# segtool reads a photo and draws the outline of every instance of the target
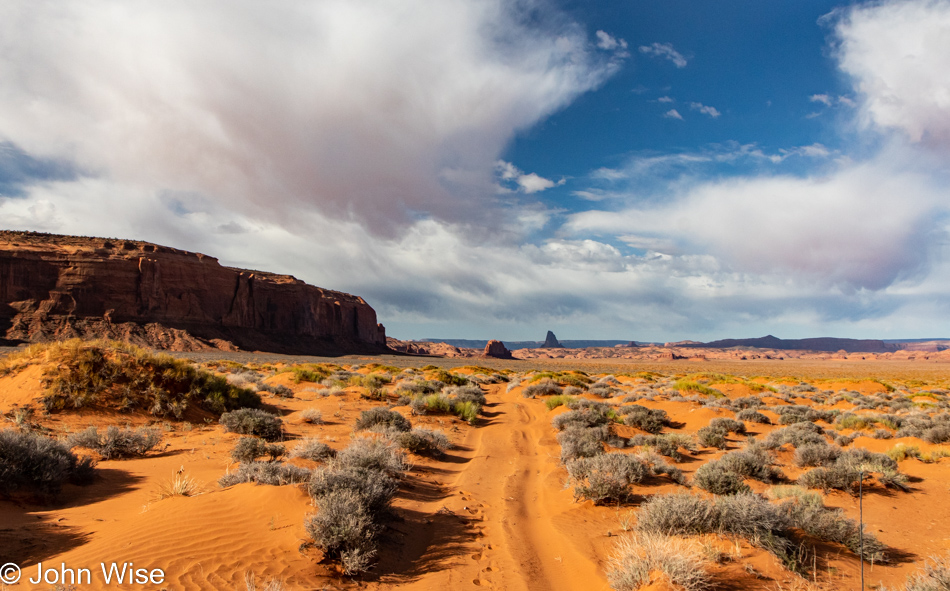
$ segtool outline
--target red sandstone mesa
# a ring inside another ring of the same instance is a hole
[[[136,241],[0,231],[0,340],[40,342],[72,337],[120,339],[146,346],[176,350],[232,348],[303,354],[335,354],[353,352],[382,352],[386,350],[385,328],[377,322],[375,311],[361,297],[315,287],[290,276],[221,266],[214,257]]]

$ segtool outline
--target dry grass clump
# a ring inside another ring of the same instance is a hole
[[[853,490],[861,480],[863,473],[876,473],[879,481],[888,487],[906,490],[907,476],[898,472],[897,461],[885,454],[871,452],[862,448],[845,450],[837,456],[833,461],[829,460],[822,465],[802,474],[797,481],[799,485],[810,488],[849,490]]]
[[[604,443],[609,437],[610,433],[607,424],[594,427],[572,425],[557,434],[557,439],[561,447],[561,461],[565,464],[576,458],[591,457],[604,453]]]
[[[308,487],[310,494],[318,508],[318,513],[305,520],[305,529],[317,547],[324,551],[326,558],[340,561],[346,574],[354,574],[368,570],[376,554],[376,540],[382,529],[382,522],[397,488],[396,479],[406,468],[406,462],[401,452],[390,442],[383,439],[357,439],[343,450],[323,468],[314,471]]]
[[[47,410],[76,409],[91,406],[103,406],[127,410],[144,410],[154,415],[181,418],[187,407],[192,404],[216,413],[244,407],[260,406],[260,397],[253,391],[230,384],[225,378],[197,368],[187,361],[174,358],[168,355],[157,355],[133,345],[110,341],[85,341],[75,339],[63,342],[32,346],[12,360],[6,362],[6,367],[19,367],[33,363],[47,363],[42,382],[46,388],[43,403]]]
[[[119,429],[115,426],[109,426],[104,433],[100,433],[93,425],[83,431],[72,434],[67,438],[66,443],[70,448],[80,447],[95,451],[103,460],[141,456],[152,450],[162,440],[162,435],[158,430],[144,427],[134,430],[130,428]]]
[[[810,444],[826,444],[827,442],[822,428],[810,422],[799,422],[784,428],[778,429],[770,433],[766,438],[764,442],[765,446],[770,449],[776,449],[786,444],[790,444],[796,448]]]
[[[725,450],[728,446],[728,442],[727,438],[730,433],[744,434],[746,432],[744,422],[737,420],[723,417],[719,417],[712,420],[707,426],[700,429],[697,433],[697,439],[700,445],[707,447],[713,447]]]
[[[283,581],[279,579],[270,579],[259,588],[257,584],[255,575],[248,571],[245,575],[245,583],[246,591],[285,591],[285,586]]]
[[[771,424],[771,421],[768,416],[752,408],[745,408],[736,413],[736,419],[742,421],[763,424]]]
[[[225,428],[229,432],[246,435],[253,435],[270,441],[279,440],[282,436],[282,420],[275,415],[259,409],[244,408],[222,414],[219,421]]]
[[[657,534],[642,533],[636,536],[621,538],[608,562],[607,573],[609,583],[615,591],[633,591],[650,582],[650,573],[659,572],[670,585],[675,585],[687,591],[702,591],[712,586],[712,581],[708,571],[708,563],[695,545],[684,539]]]
[[[564,430],[570,427],[595,427],[607,424],[611,422],[614,411],[608,406],[604,404],[595,404],[586,406],[560,414],[552,419],[552,425],[558,430]]]
[[[167,498],[178,496],[187,497],[195,496],[203,492],[202,484],[196,480],[182,473],[180,473],[172,478],[164,481],[160,483],[155,493],[155,500],[161,500]]]
[[[66,444],[34,433],[5,429],[0,432],[0,495],[5,496],[22,491],[48,496],[57,494],[64,482],[72,482],[76,484],[86,484],[92,481],[95,474],[94,462],[89,458],[75,456]]]
[[[323,424],[322,412],[318,409],[312,408],[306,408],[301,413],[301,418],[305,423],[312,424]]]

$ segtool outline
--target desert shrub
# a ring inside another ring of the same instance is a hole
[[[913,575],[909,576],[903,588],[903,591],[943,591],[950,588],[950,554],[942,557],[932,556],[925,562],[923,569]],[[897,591],[882,586],[880,591]]]
[[[301,413],[301,417],[304,422],[311,424],[323,424],[322,412],[318,409],[312,408],[306,408]]]
[[[743,481],[741,476],[725,467],[720,461],[711,461],[699,467],[696,472],[693,479],[694,485],[715,495],[726,495],[747,492],[751,490]]]
[[[341,489],[324,494],[315,499],[319,512],[305,520],[305,530],[315,543],[328,557],[340,560],[345,572],[352,575],[368,570],[376,554],[376,545],[375,540],[381,528],[377,522],[376,517],[368,508],[363,497],[356,491],[349,489]]]
[[[477,421],[478,416],[481,411],[481,405],[471,401],[461,401],[455,403],[453,406],[454,413],[462,419],[470,424],[474,425]]]
[[[857,485],[860,480],[860,472],[841,466],[833,466],[831,467],[818,467],[802,474],[796,481],[799,485],[808,488],[820,489],[825,490],[837,489],[841,490],[850,489]]]
[[[265,391],[274,394],[279,397],[284,398],[294,398],[294,393],[292,389],[286,386],[278,384],[276,385],[271,385],[263,383],[259,383],[257,386],[259,391]]]
[[[393,411],[380,407],[362,411],[354,426],[357,431],[370,429],[377,426],[381,426],[400,431],[409,431],[412,427],[410,421],[398,412]]]
[[[674,585],[687,591],[703,591],[712,585],[706,561],[694,545],[685,540],[662,535],[642,533],[634,538],[623,538],[618,543],[608,562],[607,573],[609,584],[617,591],[633,591],[650,582],[652,573],[660,572],[670,585]]]
[[[561,460],[563,464],[573,459],[581,457],[590,457],[604,453],[603,444],[609,437],[609,428],[605,425],[594,427],[588,427],[572,425],[557,434],[557,439],[561,446]]]
[[[43,399],[44,407],[50,411],[68,408],[80,408],[94,405],[114,407],[124,410],[144,410],[154,415],[180,418],[191,403],[215,413],[246,407],[259,407],[261,398],[253,391],[230,384],[226,378],[196,367],[187,361],[162,354],[156,355],[144,349],[128,344],[109,341],[84,341],[74,339],[65,342],[48,344],[34,350],[38,360],[40,355],[49,363],[44,372],[43,383],[46,389]]]
[[[745,434],[746,432],[745,426],[743,422],[735,419],[724,417],[718,417],[711,420],[708,426],[712,428],[724,430],[727,432],[739,434]]]
[[[704,395],[720,398],[724,397],[724,394],[720,391],[709,387],[695,381],[685,379],[681,379],[672,384],[673,389],[684,392],[693,392]]]
[[[410,408],[413,413],[420,415],[430,413],[450,412],[452,404],[449,398],[442,394],[430,394],[414,398],[410,404]]]
[[[460,375],[454,374],[442,369],[437,369],[435,374],[434,379],[446,385],[457,386],[465,386],[470,381],[465,377]]]
[[[687,493],[674,493],[666,495],[655,495],[641,506],[637,516],[637,529],[643,532],[670,535],[697,535],[716,532],[719,528],[718,515],[712,502],[706,498]]]
[[[358,439],[353,442],[324,467],[313,472],[307,489],[318,508],[318,513],[305,519],[305,529],[317,547],[323,550],[327,557],[340,560],[346,573],[353,574],[367,570],[376,554],[376,539],[382,528],[381,521],[396,490],[396,478],[406,467],[403,455],[392,443],[383,439]]]
[[[130,428],[121,429],[115,426],[109,426],[104,433],[100,433],[93,425],[83,431],[72,434],[67,438],[66,443],[70,448],[81,447],[95,451],[105,460],[128,457],[143,456],[154,448],[163,439],[159,430],[142,427],[134,430]]]
[[[909,457],[920,459],[921,453],[918,446],[909,446],[903,443],[899,443],[885,453],[889,457],[897,462],[903,461]]]
[[[630,486],[639,483],[650,474],[649,466],[641,459],[633,455],[620,453],[609,453],[588,457],[582,457],[569,461],[566,465],[570,481],[573,485],[575,499],[588,499],[600,504],[607,500],[622,501],[628,500],[631,494]]]
[[[335,465],[365,470],[376,470],[392,475],[401,474],[407,467],[404,455],[392,442],[377,438],[361,438],[355,440],[336,455]]]
[[[309,470],[295,466],[278,462],[271,462],[253,461],[240,463],[237,470],[224,475],[218,481],[220,486],[226,487],[249,482],[274,486],[293,485],[307,482],[311,475]]]
[[[252,462],[258,458],[264,456],[269,456],[270,461],[275,461],[285,453],[284,445],[269,443],[254,437],[241,437],[236,445],[231,452],[231,458],[238,462]]]
[[[923,432],[921,439],[932,444],[940,444],[950,441],[950,426],[944,425],[938,425]]]
[[[412,453],[421,455],[440,456],[451,446],[449,439],[442,431],[415,428],[409,431],[394,432],[391,436],[398,446]]]
[[[810,536],[824,541],[842,544],[865,561],[882,561],[885,557],[886,546],[868,532],[863,532],[863,556],[861,556],[861,540],[862,530],[857,521],[846,517],[843,511],[839,509],[830,509],[810,503],[791,503],[784,506],[789,511],[793,526],[797,527]]]
[[[279,439],[282,435],[282,420],[275,415],[259,409],[244,408],[222,414],[219,421],[225,428],[229,432],[240,434],[257,436],[270,441]]]
[[[571,395],[566,394],[562,395],[558,395],[552,396],[545,400],[545,404],[548,410],[552,410],[557,407],[563,405],[568,405],[575,397]]]
[[[484,406],[487,401],[485,394],[477,385],[468,384],[470,385],[449,388],[445,393],[457,402],[472,402],[480,406]]]
[[[719,461],[724,469],[731,471],[745,478],[750,478],[764,482],[770,482],[781,477],[781,473],[774,465],[773,457],[766,448],[760,444],[750,443],[743,450],[730,452],[721,457]]]
[[[796,485],[778,485],[770,488],[767,492],[768,497],[774,500],[792,499],[801,504],[820,507],[824,506],[822,496],[818,493],[813,492]]]
[[[799,467],[812,467],[833,465],[843,451],[837,445],[830,445],[824,442],[821,443],[805,444],[796,449],[793,459],[793,463]]]
[[[93,460],[83,457],[78,457],[72,453],[66,444],[37,434],[6,429],[0,431],[0,495],[7,495],[21,491],[25,491],[42,495],[53,495],[59,492],[62,484],[68,481],[77,484],[85,484],[91,481],[95,474]]]
[[[625,425],[636,427],[641,429],[649,433],[659,433],[669,422],[669,417],[665,411],[658,409],[651,409],[638,405],[621,406],[617,412],[623,416],[623,420]]]
[[[681,461],[683,457],[679,450],[682,448],[690,452],[696,451],[695,445],[691,437],[687,435],[679,433],[667,433],[669,434],[649,435],[645,435],[639,434],[629,439],[628,444],[632,446],[649,446],[662,456],[670,457],[675,461]]]
[[[593,384],[588,389],[588,393],[607,399],[623,392],[621,389],[604,384]]]
[[[784,428],[778,429],[770,433],[765,439],[764,444],[767,448],[774,449],[786,444],[790,444],[796,448],[808,444],[818,444],[827,443],[821,427],[809,422],[803,422],[794,424]]]
[[[308,438],[300,441],[290,453],[290,457],[295,458],[300,458],[315,461],[324,461],[334,457],[336,455],[336,451],[328,445],[314,438]]]
[[[854,435],[839,435],[834,438],[834,442],[836,446],[842,447],[846,447],[852,444],[856,436]]]
[[[737,420],[750,422],[764,424],[771,424],[771,421],[768,416],[751,408],[747,408],[739,411],[736,415]]]
[[[552,425],[560,431],[572,426],[581,427],[592,427],[609,424],[610,419],[605,408],[594,406],[565,412],[557,416],[552,419]]]
[[[563,390],[557,383],[550,379],[544,379],[542,380],[527,386],[522,390],[522,395],[527,398],[532,398],[536,396],[547,395],[559,395],[563,394]]]
[[[715,428],[710,426],[706,426],[697,431],[697,440],[699,444],[705,447],[713,447],[723,449],[728,448],[728,441],[727,439],[728,431],[720,428]]]

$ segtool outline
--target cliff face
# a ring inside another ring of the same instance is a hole
[[[386,346],[385,328],[377,324],[375,311],[359,297],[312,286],[290,276],[223,267],[212,257],[142,242],[0,231],[0,337],[12,341],[44,341],[75,336],[116,338],[155,347],[185,350],[208,348],[234,348],[305,354],[329,354],[382,351]]]

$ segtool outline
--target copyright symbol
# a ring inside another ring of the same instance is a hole
[[[21,571],[17,564],[11,563],[7,563],[0,566],[0,583],[11,585],[15,584],[21,579]]]

